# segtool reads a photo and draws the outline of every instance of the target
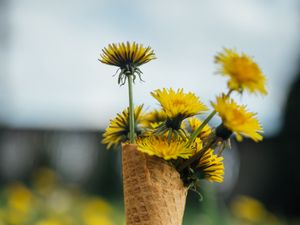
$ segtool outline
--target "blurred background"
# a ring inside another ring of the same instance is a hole
[[[143,1],[76,0],[72,1],[0,0],[0,218],[0,225],[13,224],[63,225],[68,224],[105,225],[124,224],[122,192],[120,150],[108,150],[101,144],[102,134],[110,119],[127,106],[127,88],[117,86],[116,77],[112,77],[117,68],[100,64],[98,60],[102,48],[111,42],[132,41],[149,45],[154,49],[158,59],[142,67],[144,83],[137,82],[134,88],[135,104],[143,104],[148,108],[157,106],[148,92],[161,87],[183,88],[187,91],[194,91],[206,104],[226,88],[226,78],[215,75],[216,69],[213,60],[214,55],[225,47],[250,54],[260,66],[268,79],[268,96],[234,96],[237,101],[247,104],[250,111],[257,111],[265,131],[264,142],[257,144],[247,140],[241,143],[233,142],[233,148],[225,152],[225,181],[221,184],[204,183],[202,193],[204,199],[200,203],[198,194],[190,193],[184,220],[186,225],[208,224],[299,224],[300,178],[299,149],[297,137],[300,111],[299,101],[300,95],[300,23],[300,2],[296,0],[256,0],[196,1],[163,0]],[[212,124],[218,124],[217,118]]]

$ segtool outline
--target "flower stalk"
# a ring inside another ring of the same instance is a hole
[[[208,123],[216,114],[217,113],[215,109],[214,111],[211,112],[208,116],[202,123],[192,134],[190,137],[189,141],[187,145],[188,146],[189,146],[195,141],[196,137],[200,134],[202,130]],[[226,95],[226,97],[229,97],[233,91],[233,89],[230,89]]]
[[[209,115],[201,124],[192,134],[189,140],[187,145],[189,146],[195,141],[196,137],[200,134],[202,130],[215,115],[216,113],[215,109],[214,111],[212,111]]]
[[[128,75],[128,84],[129,102],[129,138],[130,144],[134,144],[135,142],[135,130],[134,111],[133,94],[132,85],[133,81],[133,77],[130,73],[130,75]]]

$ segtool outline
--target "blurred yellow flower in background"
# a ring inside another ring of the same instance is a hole
[[[241,218],[254,222],[260,221],[265,217],[266,213],[266,211],[262,203],[261,203],[255,199],[247,196],[237,196],[231,204],[231,210],[235,217]]]
[[[217,97],[216,103],[212,103],[212,105],[221,118],[223,124],[227,129],[236,134],[237,139],[240,141],[242,140],[242,135],[248,137],[252,139],[256,142],[261,141],[263,138],[261,134],[263,130],[257,118],[255,119],[256,113],[249,112],[246,110],[246,106],[242,105],[238,105],[234,100],[229,98],[225,96]]]
[[[20,183],[15,183],[11,185],[10,185],[8,189],[8,203],[9,207],[10,207],[21,213],[26,213],[30,210],[33,203],[33,196],[30,190],[22,184]]]
[[[233,50],[225,48],[223,52],[215,56],[215,62],[220,65],[219,73],[223,75],[229,76],[230,78],[228,82],[228,87],[233,90],[242,91],[245,89],[252,93],[256,92],[260,92],[261,94],[266,95],[267,93],[265,85],[266,81],[265,77],[258,65],[254,62],[252,58],[251,58],[245,54],[239,54]]]
[[[34,188],[40,193],[45,195],[50,193],[55,187],[57,184],[58,186],[58,179],[54,171],[50,169],[43,167],[44,168],[39,168],[34,174],[32,179]]]
[[[253,224],[270,225],[277,225],[282,224],[279,220],[275,215],[268,211],[262,203],[256,199],[249,196],[240,195],[240,196],[235,197],[233,200],[230,204],[230,209],[232,214],[236,220],[237,220],[235,224],[249,224],[249,225]]]
[[[111,206],[106,203],[106,202],[99,198],[92,198],[90,199],[89,199],[83,204],[82,215],[81,215],[83,219],[85,225],[113,225],[113,224],[112,220],[108,217],[112,211],[112,210]]]
[[[171,140],[169,141],[168,137],[164,136],[149,136],[151,137],[141,138],[137,140],[138,150],[151,156],[155,155],[166,160],[181,158],[187,159],[188,158],[193,155],[194,151],[192,148],[186,146],[186,142],[185,141],[175,140]]]
[[[46,225],[112,225],[119,224],[123,219],[122,214],[119,212],[100,197],[93,196],[89,196],[73,186],[67,186],[60,183],[56,182],[57,175],[51,170],[47,168],[41,168],[33,175],[33,189],[28,188],[25,184],[18,182],[5,186],[3,190],[0,193],[0,225],[4,224],[7,225]],[[44,186],[50,185],[49,189]],[[50,178],[49,182],[45,179]]]
[[[6,190],[7,194],[7,206],[4,210],[4,219],[10,224],[16,225],[21,224],[28,222],[28,219],[33,212],[35,200],[34,202],[34,196],[32,192],[26,186],[19,182],[15,182],[15,183],[9,185]]]
[[[129,128],[129,115],[128,108],[122,111],[122,113],[118,113],[116,118],[112,120],[110,120],[110,124],[109,125],[106,129],[103,135],[103,138],[102,143],[106,145],[108,149],[112,147],[116,147],[123,142],[125,142],[128,140]],[[135,132],[138,136],[140,133],[138,125],[143,121],[143,113],[142,111],[143,105],[142,105],[135,107],[134,111],[135,125]]]

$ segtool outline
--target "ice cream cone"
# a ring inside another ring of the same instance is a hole
[[[184,186],[179,174],[169,163],[160,158],[147,155],[138,151],[136,145],[130,144],[124,144],[122,147],[122,166],[126,221],[126,225],[181,225],[183,217],[187,192],[187,188]]]

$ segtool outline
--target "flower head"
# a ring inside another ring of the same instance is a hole
[[[179,89],[175,92],[171,87],[169,90],[164,88],[163,90],[158,89],[152,92],[151,93],[151,94],[160,104],[168,119],[174,119],[178,118],[183,119],[193,116],[207,110],[207,108],[199,99],[193,92],[185,93],[183,91],[183,89]]]
[[[135,81],[136,74],[140,77],[142,73],[138,67],[154,59],[156,59],[155,55],[153,51],[150,47],[145,47],[141,44],[138,44],[134,42],[132,43],[126,42],[128,43],[109,44],[106,48],[102,49],[103,53],[100,57],[99,61],[106,64],[116,66],[120,68],[118,83],[122,85],[125,83],[128,75],[132,75]]]
[[[161,89],[163,90],[158,89],[152,92],[151,91],[151,95],[159,102],[166,117],[166,121],[158,126],[156,133],[161,134],[168,133],[169,137],[176,136],[174,137],[180,136],[185,139],[186,135],[184,128],[182,130],[182,121],[187,118],[196,115],[208,109],[199,99],[196,95],[191,92],[187,93],[183,93],[183,89],[179,89],[175,92],[172,88],[168,89]]]
[[[153,136],[155,135],[144,138],[141,138],[137,140],[138,150],[147,154],[151,156],[155,155],[166,160],[181,158],[187,159],[188,158],[193,155],[194,151],[192,148],[186,146],[186,142],[184,141],[173,140],[169,141],[169,139],[165,136]]]
[[[245,54],[239,54],[233,50],[225,48],[223,52],[215,56],[215,62],[220,65],[219,73],[230,77],[228,84],[229,88],[235,90],[242,91],[246,88],[250,93],[259,92],[265,96],[267,93],[265,86],[266,79],[264,75],[258,65],[254,62],[252,58],[251,58]]]
[[[249,112],[246,110],[246,106],[242,105],[238,105],[234,100],[229,98],[225,96],[220,96],[222,97],[217,97],[217,102],[212,104],[216,111],[222,119],[223,126],[230,131],[236,134],[238,140],[242,140],[242,135],[250,138],[257,142],[262,140],[263,138],[261,134],[263,131],[261,126],[259,122],[255,117],[256,113]]]
[[[223,182],[224,167],[223,158],[214,154],[212,149],[208,149],[208,150],[204,152],[204,153],[199,160],[199,162],[196,168],[197,171],[199,171],[203,178],[207,179],[208,181],[215,182],[219,182],[219,183]]]
[[[121,143],[126,141],[128,140],[129,128],[128,108],[121,113],[118,113],[116,118],[112,120],[111,120],[109,125],[106,129],[104,135],[103,133],[103,138],[102,143],[107,145],[108,150],[109,149],[113,146],[115,147]],[[137,106],[134,110],[135,123],[136,127],[135,126],[135,131],[138,135],[141,133],[138,128],[138,126],[143,117],[143,113],[142,111],[143,105],[139,105],[141,106]]]

